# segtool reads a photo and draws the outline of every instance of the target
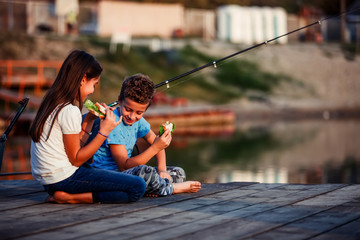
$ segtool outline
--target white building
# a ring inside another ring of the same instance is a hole
[[[243,7],[236,5],[227,5],[217,8],[217,27],[218,39],[234,43],[255,44],[269,40],[281,35],[287,33],[287,14],[283,8],[255,7]],[[287,37],[283,37],[275,41],[282,44],[287,43]]]

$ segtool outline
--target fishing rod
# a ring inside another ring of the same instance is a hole
[[[6,129],[3,134],[0,138],[0,171],[1,169],[2,163],[5,146],[5,144],[7,140],[7,138],[10,132],[14,126],[16,122],[25,109],[29,101],[29,98],[25,98],[18,102],[20,105],[20,106],[17,111],[16,114]],[[2,175],[1,173],[0,175]]]
[[[244,53],[248,51],[259,47],[265,45],[267,46],[267,44],[277,40],[278,39],[289,35],[315,25],[320,24],[324,21],[329,20],[329,19],[341,16],[347,13],[353,12],[359,10],[360,8],[359,8],[348,11],[345,11],[335,16],[330,16],[318,21],[312,23],[294,30],[269,40],[267,40],[261,43],[259,43],[250,47],[239,51],[227,56],[217,60],[213,61],[189,71],[172,78],[160,83],[156,84],[154,88],[158,88],[162,86],[167,85],[167,88],[170,88],[169,83],[184,77],[201,70],[208,67],[213,66],[214,68],[218,68],[216,64],[235,56]]]
[[[212,66],[217,69],[217,64],[235,56],[246,52],[264,45],[267,46],[267,44],[294,33],[315,25],[319,24],[332,18],[335,18],[343,15],[349,13],[359,10],[360,8],[357,8],[352,10],[342,12],[339,14],[334,16],[330,16],[317,21],[307,25],[291,31],[266,41],[257,44],[224,57],[217,60],[215,60],[204,65],[193,69],[189,71],[162,82],[155,85],[155,89],[161,87],[165,85],[169,88],[170,88],[169,82],[170,83],[184,77],[199,71],[208,67]],[[108,105],[108,106],[113,107],[117,105],[119,103],[116,101],[109,104]]]

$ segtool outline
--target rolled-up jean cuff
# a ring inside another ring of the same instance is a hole
[[[50,185],[43,185],[44,190],[50,195],[53,196],[55,192],[53,189],[53,184],[48,184]]]
[[[99,194],[98,192],[92,192],[93,202],[94,203],[100,203],[100,199]]]

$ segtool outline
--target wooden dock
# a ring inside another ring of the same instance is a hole
[[[181,194],[158,198],[143,198],[138,202],[127,204],[82,204],[76,205],[43,203],[47,195],[39,184],[32,180],[2,180],[0,184],[0,239],[75,239],[79,240],[106,239],[221,239],[317,239],[360,239],[360,185],[334,184],[309,185],[297,184],[269,184],[241,182],[222,184],[203,184],[202,190],[194,194]]]

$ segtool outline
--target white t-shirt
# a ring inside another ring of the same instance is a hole
[[[49,116],[46,122],[39,142],[31,142],[31,165],[33,177],[43,185],[52,184],[63,180],[71,176],[78,168],[78,167],[72,165],[69,160],[65,150],[63,139],[63,134],[77,134],[81,132],[81,127],[82,117],[79,107],[69,104],[60,111],[51,131],[49,138],[46,141],[55,111]]]

